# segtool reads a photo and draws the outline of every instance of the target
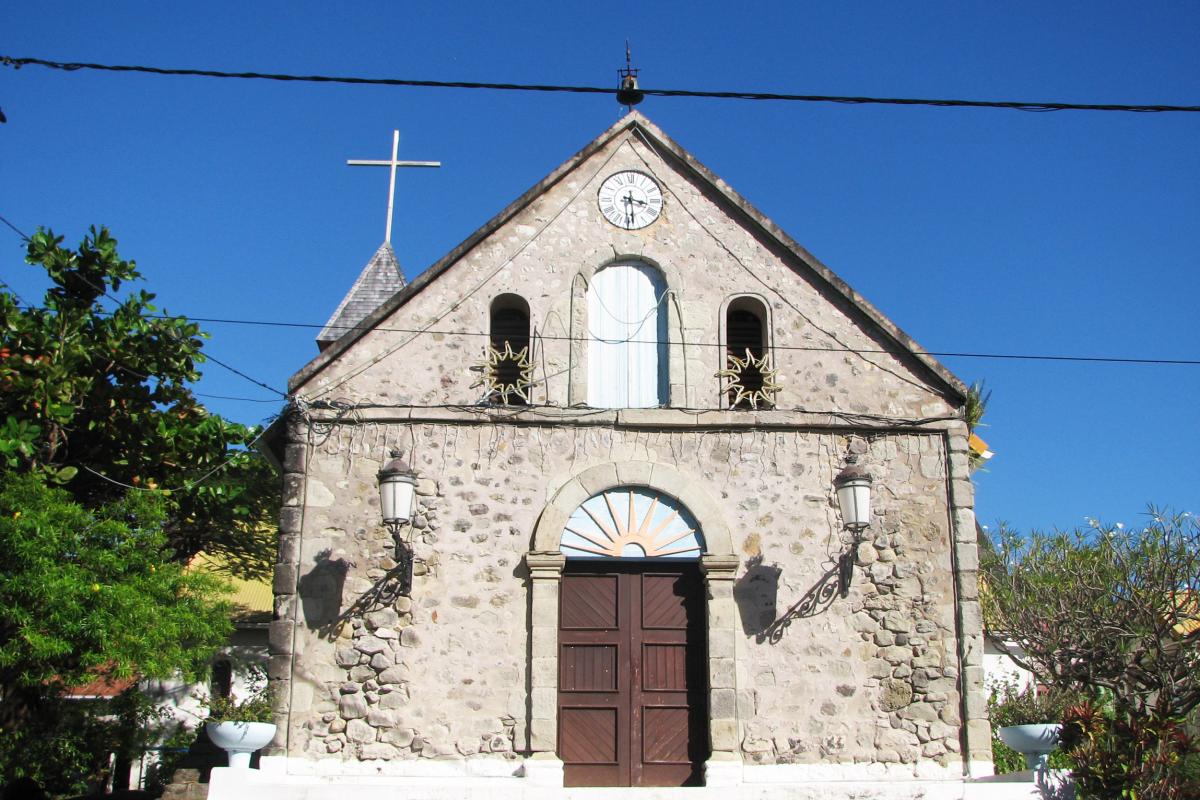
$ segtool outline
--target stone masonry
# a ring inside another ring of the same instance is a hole
[[[762,633],[821,577],[846,543],[838,528],[832,480],[853,437],[843,432],[788,429],[723,432],[497,424],[477,417],[453,423],[333,423],[305,456],[305,537],[298,553],[297,596],[280,598],[300,611],[291,645],[295,663],[289,690],[290,723],[280,743],[290,754],[354,759],[507,758],[526,752],[527,584],[522,558],[541,510],[562,479],[596,463],[650,461],[685,469],[726,508],[739,559],[737,693],[740,747],[749,763],[956,762],[962,754],[962,661],[957,647],[945,436],[935,433],[875,433],[865,456],[880,488],[871,538],[860,547],[850,595],[810,617],[794,619],[775,642]],[[392,563],[390,538],[374,522],[376,456],[400,440],[411,444],[421,476],[413,539],[418,560],[413,594],[388,605],[361,605]],[[766,567],[779,577],[774,585],[756,586],[746,576]],[[362,498],[358,503],[334,502],[338,494]]]
[[[570,509],[608,487],[629,484],[703,500],[689,508],[725,550],[708,552],[709,719],[713,757],[760,766],[885,764],[906,773],[990,771],[990,737],[983,698],[975,530],[961,407],[964,387],[881,314],[636,112],[570,160],[364,321],[372,330],[343,337],[292,378],[295,403],[275,434],[285,477],[270,675],[280,694],[275,754],[295,759],[360,763],[485,762],[500,773],[519,774],[523,758],[553,756],[555,741],[557,536]],[[587,408],[587,284],[598,269],[627,260],[651,265],[666,278],[668,408],[614,410]],[[784,388],[772,410],[731,411],[714,373],[721,368],[724,309],[738,297],[755,297],[769,315],[770,350]],[[535,350],[533,405],[522,409],[482,405],[478,379],[491,302],[508,293],[527,301]],[[392,448],[402,449],[419,476],[411,539],[417,561],[411,597],[380,599],[382,581],[395,564],[392,540],[379,521],[376,474]],[[662,217],[644,230],[624,231],[606,223],[595,206],[597,186],[621,168],[651,173],[665,190]],[[847,596],[836,593],[836,559],[854,543],[842,528],[832,482],[852,454],[874,477],[873,519],[857,555]]]

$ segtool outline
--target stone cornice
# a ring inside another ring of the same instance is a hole
[[[735,411],[721,409],[693,410],[666,408],[611,409],[565,408],[549,406],[533,407],[404,406],[400,407],[357,407],[349,415],[334,409],[310,408],[307,413],[313,423],[387,423],[504,424],[551,427],[563,425],[626,428],[717,430],[785,430],[908,431],[932,433],[965,430],[964,421],[955,417],[940,417],[923,419],[885,418],[831,413],[783,410]]]

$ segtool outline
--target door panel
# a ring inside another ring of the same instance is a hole
[[[560,610],[560,626],[564,629],[593,629],[610,630],[619,627],[618,617],[619,607],[617,596],[619,575],[576,575],[571,582],[569,599],[565,597]]]
[[[564,764],[567,786],[669,786],[700,784],[702,763],[707,756],[707,692],[703,581],[695,564],[596,563],[569,564],[560,588],[559,677],[559,754]]]
[[[578,764],[601,765],[616,765],[618,745],[617,714],[614,708],[564,708],[562,714],[562,728],[565,734],[560,741],[561,758]]]

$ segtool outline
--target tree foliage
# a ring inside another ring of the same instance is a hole
[[[1009,656],[1048,685],[1094,693],[1098,688],[1110,691],[1116,716],[1128,719],[1146,718],[1181,719],[1200,705],[1200,523],[1189,514],[1165,514],[1152,511],[1148,526],[1134,530],[1094,523],[1086,529],[1022,537],[1002,527],[981,557],[982,601],[987,626],[1003,648],[1006,638],[1020,648],[1006,647]]]
[[[183,747],[195,737],[172,718],[170,712],[134,687],[109,700],[84,700],[61,697],[44,696],[40,699],[36,717],[16,728],[6,729],[0,735],[0,780],[7,780],[10,789],[14,780],[27,779],[51,796],[78,796],[97,793],[114,775],[114,765],[137,762],[147,748],[165,739]],[[161,771],[156,771],[154,783],[163,786]]]
[[[274,516],[278,506],[278,482],[268,462],[249,448],[259,431],[209,414],[189,387],[199,376],[204,335],[193,321],[158,313],[152,295],[140,289],[115,298],[122,287],[141,278],[134,262],[119,258],[116,241],[105,228],[92,229],[75,251],[62,247],[62,238],[41,230],[29,240],[26,261],[43,269],[52,283],[40,307],[22,308],[11,294],[0,292],[0,469],[37,472],[62,485],[84,506],[97,507],[123,494],[123,486],[165,491],[167,543],[175,559],[184,561],[203,549],[248,578],[268,575],[273,562]]]
[[[224,642],[230,631],[230,606],[221,599],[225,584],[208,572],[190,571],[172,560],[162,529],[165,516],[162,502],[155,495],[133,494],[95,510],[84,509],[63,490],[45,486],[39,475],[8,473],[0,484],[0,723],[5,729],[29,723],[43,699],[59,696],[63,689],[101,677],[168,677],[180,671],[193,677],[204,672],[212,652]]]

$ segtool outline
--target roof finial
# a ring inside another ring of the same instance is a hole
[[[618,103],[626,106],[628,111],[632,111],[633,107],[644,100],[644,94],[639,88],[637,78],[639,70],[632,68],[630,44],[627,38],[626,43],[626,67],[618,70],[620,81],[616,96]]]

